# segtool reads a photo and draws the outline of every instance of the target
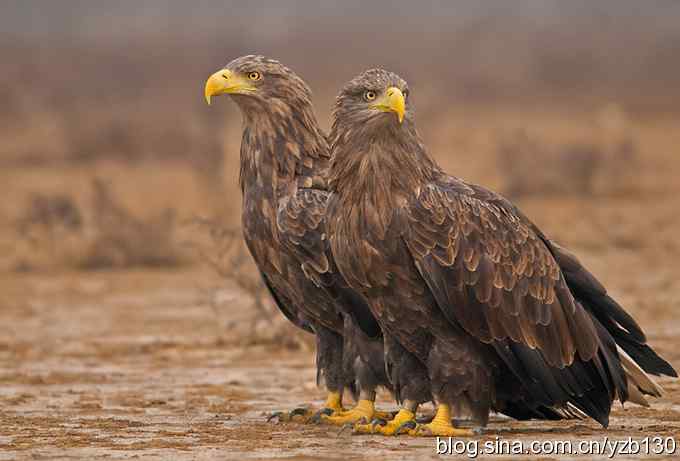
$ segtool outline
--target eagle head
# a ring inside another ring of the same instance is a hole
[[[311,91],[305,82],[294,72],[276,60],[257,55],[247,55],[235,59],[207,79],[204,92],[206,101],[209,105],[213,96],[228,94],[238,103],[241,108],[246,110],[253,107],[264,108],[275,106],[280,107],[294,108],[302,106],[311,106]]]
[[[336,120],[343,120],[349,123],[370,124],[377,123],[402,124],[405,118],[409,118],[409,91],[407,83],[396,74],[382,69],[372,69],[364,72],[353,79],[343,87],[336,100],[334,115]]]

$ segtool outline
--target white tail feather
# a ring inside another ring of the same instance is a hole
[[[664,392],[663,388],[655,382],[653,378],[646,373],[621,347],[617,345],[617,350],[619,354],[623,368],[629,381],[629,388],[630,400],[636,403],[638,393],[644,403],[639,404],[647,406],[649,405],[641,394],[644,393],[658,397],[662,396]],[[632,384],[636,389],[631,393]]]
[[[645,398],[638,388],[632,381],[632,379],[628,379],[628,383],[627,387],[628,393],[628,401],[635,403],[642,406],[649,407],[649,402]]]

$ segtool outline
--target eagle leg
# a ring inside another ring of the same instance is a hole
[[[477,431],[469,429],[454,428],[451,422],[451,413],[449,405],[445,404],[440,404],[437,409],[435,416],[430,423],[424,424],[418,424],[415,428],[408,431],[408,434],[412,436],[425,437],[432,437],[436,436],[443,437],[464,437],[476,435]]]
[[[369,424],[358,424],[354,426],[354,433],[361,434],[360,433],[390,435],[398,435],[400,431],[412,424],[415,428],[415,412],[407,408],[401,408],[395,416],[385,424],[380,424],[384,422],[376,418]]]

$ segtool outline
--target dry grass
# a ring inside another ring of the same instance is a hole
[[[230,343],[235,337],[240,344],[268,344],[293,349],[304,348],[310,350],[313,346],[313,338],[292,326],[278,311],[263,282],[257,269],[248,252],[238,227],[226,227],[214,219],[195,217],[186,222],[188,227],[193,230],[186,244],[198,255],[199,260],[206,264],[221,277],[225,285],[234,285],[242,293],[247,294],[249,307],[245,310],[249,315],[233,315],[234,305],[238,303],[233,296],[233,290],[225,291],[222,287],[216,288],[208,294],[208,304],[211,308],[220,327],[218,334],[224,343]]]
[[[186,259],[175,242],[176,215],[174,209],[166,209],[143,218],[136,217],[117,202],[113,196],[110,188],[102,180],[94,180],[93,185],[94,192],[92,205],[94,237],[84,258],[79,262],[79,266],[85,269],[96,269],[116,267],[172,267],[185,263]]]
[[[197,242],[188,242],[196,251],[202,261],[206,263],[222,278],[232,280],[243,290],[250,294],[254,300],[254,305],[261,314],[266,312],[265,300],[267,296],[265,287],[253,262],[248,253],[239,228],[235,227],[231,228],[224,227],[214,220],[205,218],[195,217],[188,224],[194,226],[199,232],[204,233],[208,236],[208,245],[201,245]]]
[[[81,208],[71,196],[57,194],[53,196],[37,193],[32,196],[23,214],[16,222],[16,241],[29,250],[15,262],[15,270],[24,271],[44,269],[82,269],[86,270],[131,267],[173,267],[187,263],[188,259],[175,242],[176,218],[173,210],[169,209],[141,218],[136,216],[117,201],[108,185],[96,178],[92,183],[92,199],[89,206]]]

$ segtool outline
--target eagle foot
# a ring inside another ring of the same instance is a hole
[[[375,416],[373,420],[372,420],[370,424],[374,428],[377,426],[382,426],[386,425],[388,420],[377,416]],[[390,418],[389,420],[393,419],[394,418]]]
[[[440,404],[437,409],[437,413],[430,423],[424,424],[417,424],[415,428],[411,429],[407,432],[410,436],[423,437],[467,437],[477,435],[476,431],[469,429],[454,428],[451,422],[450,409],[448,405]]]
[[[434,416],[434,414],[427,414],[429,415],[424,415],[417,418],[416,417],[416,422],[419,424],[425,424],[429,423],[433,420]]]
[[[416,428],[418,424],[416,421],[412,420],[408,420],[401,424],[396,430],[394,434],[395,435],[408,434],[410,430],[412,430]]]
[[[385,421],[389,421],[393,419],[397,415],[398,411],[385,411],[375,410],[373,417],[375,419],[380,419]]]
[[[369,424],[356,424],[354,427],[354,434],[380,434],[389,436],[398,434],[398,430],[403,427],[407,427],[411,422],[415,426],[415,414],[407,409],[401,409],[394,417],[394,418],[386,422],[381,419],[375,419]]]
[[[304,407],[299,407],[289,411],[291,412],[278,411],[271,413],[267,418],[267,422],[273,422],[277,423],[286,422],[307,422],[312,416],[312,410],[308,408]]]
[[[337,411],[327,407],[324,407],[313,414],[309,420],[310,423],[318,424],[322,422],[322,417],[327,416],[325,417],[330,416],[336,413],[338,413]]]
[[[363,420],[367,422],[372,420],[375,412],[374,407],[374,402],[371,400],[360,400],[355,407],[348,411],[342,411],[336,412],[331,415],[320,415],[320,423],[342,426],[348,423],[359,423],[359,421]]]
[[[273,421],[280,422],[316,423],[319,423],[324,416],[343,411],[341,402],[342,394],[338,392],[329,392],[323,408],[315,412],[313,409],[306,407],[298,407],[289,412],[282,412],[280,411],[272,413],[267,419],[267,423]]]

